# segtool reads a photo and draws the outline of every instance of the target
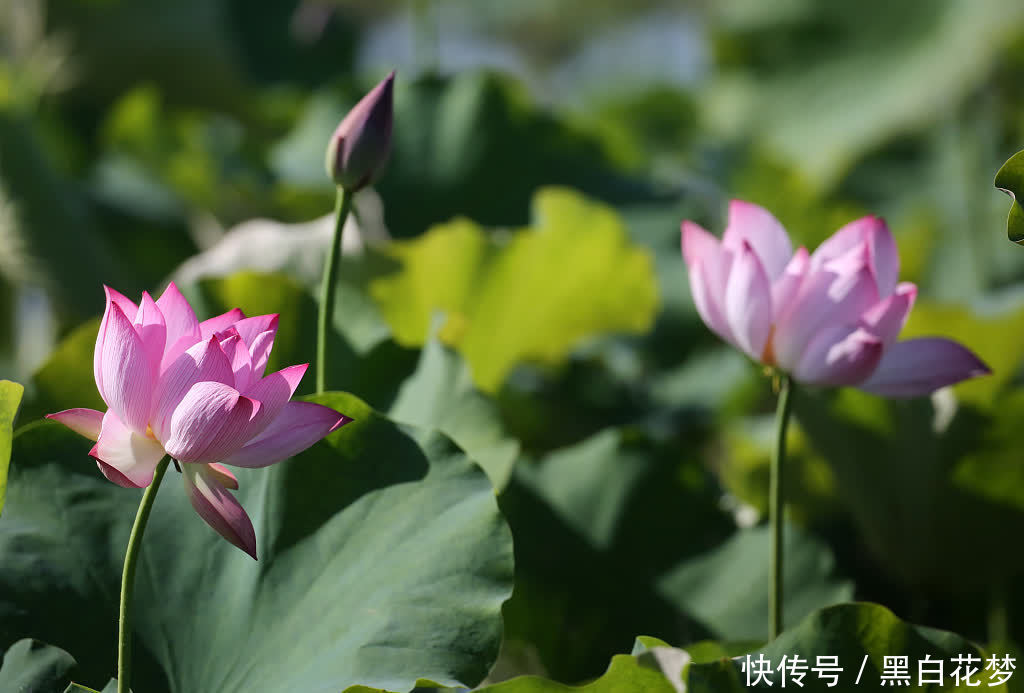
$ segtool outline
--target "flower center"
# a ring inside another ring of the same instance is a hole
[[[773,346],[773,341],[775,326],[772,325],[768,336],[760,359],[762,363],[768,366],[777,366]]]

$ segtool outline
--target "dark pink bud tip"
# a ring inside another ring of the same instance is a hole
[[[350,192],[355,192],[378,179],[390,153],[393,116],[393,85],[395,74],[393,70],[387,77],[362,98],[340,123],[332,136],[327,148],[326,159],[327,172],[337,185]]]

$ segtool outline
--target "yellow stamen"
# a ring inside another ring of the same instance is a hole
[[[769,367],[773,367],[777,365],[773,348],[773,341],[775,326],[772,325],[760,359],[762,363]]]

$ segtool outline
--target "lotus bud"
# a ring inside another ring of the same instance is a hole
[[[338,186],[349,192],[356,192],[378,179],[390,153],[393,116],[393,83],[395,74],[393,70],[387,77],[362,98],[341,122],[333,134],[327,147],[326,166],[328,174]]]

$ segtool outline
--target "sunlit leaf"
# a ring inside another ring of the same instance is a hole
[[[23,386],[17,383],[5,380],[0,380],[0,512],[2,512],[6,493],[7,480],[13,436],[13,423],[19,407],[24,390]]]
[[[997,172],[994,183],[996,187],[1002,190],[1011,197],[1012,202],[1007,221],[1007,233],[1010,240],[1016,243],[1024,243],[1024,208],[1020,205],[1024,195],[1024,150],[1012,156]]]
[[[421,676],[446,685],[479,683],[495,658],[502,631],[500,609],[512,589],[512,540],[486,475],[445,437],[430,433],[418,441],[351,395],[330,392],[315,399],[353,416],[355,421],[295,458],[266,469],[236,469],[241,487],[237,494],[256,526],[260,559],[258,564],[215,534],[192,510],[176,472],[169,471],[150,518],[137,579],[133,687],[150,692],[285,690],[332,693],[358,683],[407,692]],[[75,654],[82,667],[80,680],[94,688],[108,681],[115,658],[117,598],[123,551],[139,494],[103,480],[85,453],[91,443],[55,423],[41,422],[22,429],[16,438],[7,512],[0,529],[0,647],[26,635],[42,637]]]
[[[533,227],[512,233],[504,244],[493,239],[474,223],[462,219],[437,227],[419,239],[393,244],[386,252],[403,263],[403,270],[374,280],[369,287],[400,344],[419,345],[426,340],[433,311],[443,311],[449,317],[440,335],[442,340],[457,347],[469,363],[475,381],[484,391],[496,391],[512,367],[526,359],[557,364],[582,338],[609,332],[641,333],[650,328],[658,305],[657,287],[649,253],[630,245],[617,216],[608,208],[562,189],[545,189],[535,198]],[[570,257],[573,271],[564,269]]]
[[[801,688],[788,676],[785,687],[812,692],[842,690],[883,690],[885,657],[907,656],[907,686],[917,690],[951,690],[955,688],[952,674],[956,665],[951,660],[959,656],[974,658],[971,666],[978,670],[973,679],[988,690],[1007,690],[984,669],[989,654],[963,637],[950,632],[910,624],[901,620],[883,606],[865,603],[837,605],[817,611],[761,649],[752,651],[748,657],[755,663],[762,654],[772,669],[767,675],[774,688],[781,688],[784,672],[776,671],[785,656],[790,663],[797,656],[807,666]],[[745,655],[715,662],[690,664],[685,679],[690,693],[747,691],[747,671],[751,672],[750,683],[758,681],[754,668]],[[927,657],[944,661],[943,686],[927,683],[918,687],[918,663]],[[830,688],[831,679],[813,670],[821,656],[838,657],[838,685]],[[770,690],[763,681],[756,688]]]

